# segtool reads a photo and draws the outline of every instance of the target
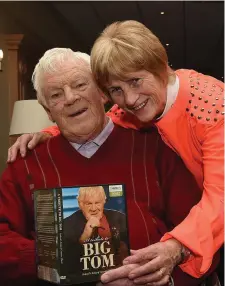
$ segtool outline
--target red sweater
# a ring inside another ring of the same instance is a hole
[[[125,183],[127,192],[128,218],[130,245],[132,249],[138,249],[158,241],[165,232],[181,222],[187,215],[191,207],[199,201],[201,193],[193,178],[186,170],[182,162],[161,140],[158,134],[153,130],[148,133],[140,133],[115,126],[111,135],[95,154],[89,159],[82,156],[75,150],[65,138],[60,135],[52,138],[29,153],[25,159],[20,158],[14,163],[9,165],[3,174],[0,183],[0,276],[4,286],[12,280],[14,286],[16,282],[21,281],[21,285],[25,285],[25,281],[36,277],[35,260],[34,231],[33,211],[32,190],[42,188],[51,188],[61,186],[70,186],[92,184]],[[197,280],[190,277],[177,268],[174,275],[181,275],[185,282],[175,285],[198,285]]]

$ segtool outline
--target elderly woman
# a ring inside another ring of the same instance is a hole
[[[144,25],[136,21],[115,22],[104,30],[93,46],[91,54],[91,61],[92,71],[99,86],[115,104],[110,112],[114,122],[128,128],[146,128],[153,123],[157,128],[163,140],[175,151],[180,155],[186,165],[193,174],[202,190],[202,198],[198,205],[193,207],[188,216],[178,227],[164,236],[162,242],[172,237],[182,242],[191,252],[187,260],[180,266],[184,271],[195,277],[199,277],[209,269],[214,253],[222,246],[224,239],[223,203],[224,199],[224,104],[223,83],[212,77],[204,75],[193,70],[180,70],[174,71],[169,68],[167,54],[159,39]],[[138,268],[129,275],[133,278],[140,276],[151,270],[151,254],[146,248],[137,252],[126,260],[127,263],[141,262],[143,254],[145,259],[149,259],[149,269],[146,265]]]
[[[108,114],[114,122],[126,128],[145,129],[154,124],[157,128],[166,144],[179,154],[189,169],[193,174],[202,190],[202,199],[197,205],[193,207],[186,219],[170,232],[166,233],[161,240],[165,241],[174,238],[185,246],[183,254],[183,262],[180,266],[183,271],[195,277],[200,277],[206,273],[212,263],[213,257],[223,243],[223,220],[224,158],[224,139],[223,120],[224,112],[223,83],[209,76],[204,75],[192,70],[182,70],[174,71],[169,68],[166,51],[156,36],[141,23],[135,21],[115,22],[107,27],[96,41],[91,52],[91,61],[92,71],[98,85],[115,104]],[[130,271],[129,276],[137,284],[143,284],[154,278],[154,272],[160,268],[167,274],[172,272],[174,266],[173,259],[165,261],[164,247],[156,248],[152,246],[136,251],[125,260],[125,264],[139,263],[144,265]],[[9,159],[14,160],[17,149],[24,153],[27,142],[31,140],[28,146],[32,148],[38,142],[45,140],[48,135],[38,134],[22,137],[9,152]],[[102,276],[102,282],[108,282],[128,274],[119,269],[110,271]],[[54,127],[47,131],[53,135],[58,134],[58,128]],[[156,285],[163,285],[160,280]]]

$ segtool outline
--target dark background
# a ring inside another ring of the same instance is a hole
[[[22,75],[25,88],[25,99],[31,98],[35,98],[35,94],[30,83],[31,74],[37,61],[47,49],[55,47],[69,47],[76,51],[80,51],[89,53],[95,40],[104,28],[109,24],[115,21],[126,20],[137,20],[143,23],[153,31],[160,39],[168,51],[169,61],[171,67],[175,69],[182,68],[191,68],[223,80],[224,70],[224,1],[82,1],[68,1],[63,2],[59,1],[46,1],[38,2],[28,1],[22,2],[18,1],[8,2],[0,2],[0,33],[22,33],[24,36],[19,52],[22,69]]]

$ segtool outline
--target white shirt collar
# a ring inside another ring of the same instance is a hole
[[[176,78],[174,83],[172,84],[168,84],[167,87],[167,99],[165,108],[161,116],[158,118],[156,119],[158,120],[160,119],[167,113],[174,103],[177,97],[179,89],[179,79],[177,75],[176,74]]]
[[[114,127],[114,123],[112,122],[111,118],[107,117],[108,118],[108,122],[102,131],[97,137],[90,141],[86,142],[83,144],[79,144],[72,142],[69,143],[82,155],[88,158],[89,158],[95,154],[95,153],[106,140],[108,138],[112,131]]]

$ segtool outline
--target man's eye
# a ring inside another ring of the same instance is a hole
[[[74,87],[77,89],[81,89],[85,87],[86,85],[87,84],[83,82],[83,83],[76,84]]]
[[[53,98],[57,98],[61,95],[59,93],[55,93],[51,95],[51,98],[55,99]]]

